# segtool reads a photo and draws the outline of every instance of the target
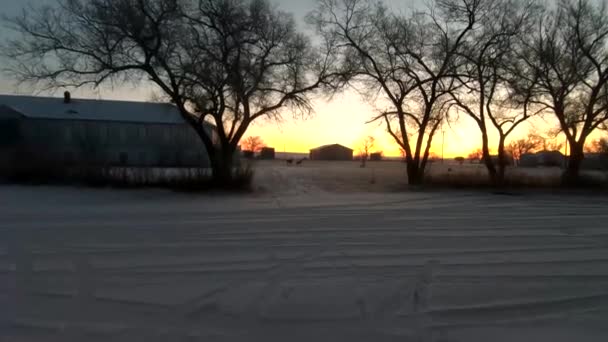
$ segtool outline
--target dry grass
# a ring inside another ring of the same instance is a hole
[[[253,169],[248,164],[235,170],[233,181],[229,184],[216,184],[211,176],[211,170],[203,168],[161,168],[139,167],[117,167],[98,165],[68,165],[60,163],[43,162],[39,160],[15,164],[8,168],[4,168],[0,174],[0,180],[4,179],[7,183],[35,185],[71,185],[95,187],[106,187],[131,189],[142,188],[163,188],[186,192],[200,192],[218,189],[233,191],[250,191],[254,174]]]

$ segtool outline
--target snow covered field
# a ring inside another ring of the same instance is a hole
[[[302,165],[288,165],[283,161],[253,161],[257,188],[269,192],[294,195],[304,193],[328,192],[332,193],[381,192],[390,192],[401,191],[407,188],[406,163],[395,161],[369,162],[366,168],[360,168],[360,162],[352,161],[304,161]],[[473,179],[487,179],[487,171],[484,165],[478,163],[474,164],[468,162],[461,164],[447,159],[445,163],[437,162],[429,164],[426,170],[429,175],[447,179],[451,174],[458,177],[467,176]],[[564,171],[559,168],[509,168],[506,175],[523,180],[534,180],[530,184],[559,184],[561,175]],[[585,171],[584,174],[606,182],[608,178],[608,173],[600,171]]]
[[[380,194],[282,193],[242,196],[197,196],[158,191],[116,191],[2,186],[0,190],[0,341],[419,341],[423,342],[608,341],[608,199],[600,197],[534,195],[512,196],[450,192],[419,192]]]

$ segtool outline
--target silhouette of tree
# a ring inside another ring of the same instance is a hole
[[[441,161],[441,157],[437,154],[433,152],[430,152],[429,155],[429,161],[434,163],[440,161]]]
[[[539,139],[541,146],[542,151],[560,151],[564,147],[564,143],[557,141],[557,138],[555,137],[540,135],[535,135],[536,139]]]
[[[467,158],[468,159],[469,159],[471,163],[482,160],[484,153],[482,149],[478,149],[470,153],[469,154]]]
[[[184,119],[196,130],[210,157],[214,177],[218,184],[230,184],[233,176],[233,158],[239,142],[252,122],[261,118],[279,118],[283,107],[289,107],[297,113],[306,114],[311,110],[310,93],[324,85],[335,91],[338,78],[330,69],[334,62],[331,46],[314,47],[306,36],[298,32],[292,16],[276,9],[265,0],[148,0],[144,1],[122,0],[59,0],[57,5],[31,7],[7,22],[20,34],[1,49],[15,62],[10,68],[15,79],[52,88],[77,87],[88,85],[96,87],[109,82],[151,81],[176,105]],[[216,124],[215,132],[206,131],[204,122]]]
[[[370,121],[383,120],[389,133],[405,152],[409,184],[422,184],[434,136],[449,108],[447,94],[454,85],[453,75],[455,62],[464,47],[464,42],[475,26],[478,14],[481,9],[480,0],[438,0],[433,2],[426,11],[404,15],[391,13],[383,3],[370,0],[320,0],[317,9],[308,17],[328,45],[338,46],[342,70],[349,70],[349,81],[380,108],[380,114]]]
[[[525,34],[530,29],[531,18],[536,12],[532,0],[484,0],[479,2],[481,9],[477,15],[478,25],[472,33],[465,38],[464,47],[459,54],[460,59],[457,64],[456,82],[458,86],[451,89],[450,95],[457,108],[474,120],[481,132],[482,144],[482,159],[488,171],[491,181],[497,185],[503,185],[506,167],[509,163],[505,147],[506,139],[517,127],[533,115],[529,107],[529,96],[519,97],[513,96],[512,85],[509,81],[515,77],[510,71],[509,64],[517,47],[513,42],[517,36]],[[490,153],[489,132],[492,128],[498,133],[498,163],[495,163]],[[455,16],[462,16],[461,21],[465,21],[468,14],[464,12],[455,12]]]
[[[586,148],[586,152],[591,153],[595,153],[608,154],[608,138],[599,138],[601,139],[594,140],[591,144],[591,145]]]
[[[359,156],[361,160],[361,166],[362,168],[366,167],[366,163],[369,158],[373,148],[374,148],[375,144],[375,138],[371,136],[367,136],[369,137],[364,138],[361,143],[359,149]]]
[[[536,152],[542,149],[545,140],[538,136],[533,134],[529,134],[526,138],[524,138],[513,141],[507,146],[506,151],[513,156],[516,161],[520,161],[522,155]]]
[[[608,52],[608,15],[604,1],[597,5],[587,0],[560,0],[554,8],[546,9],[543,14],[537,18],[534,30],[530,30],[518,43],[522,45],[514,59],[518,78],[522,83],[534,83],[531,94],[532,102],[547,109],[554,114],[570,146],[570,157],[564,180],[571,183],[577,181],[581,164],[584,157],[583,150],[586,140],[594,130],[605,125],[608,120]]]
[[[265,146],[265,144],[260,136],[250,136],[246,138],[241,142],[241,148],[244,150],[251,151],[255,153],[256,153],[260,152]]]

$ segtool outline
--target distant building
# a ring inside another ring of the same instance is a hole
[[[347,147],[337,144],[330,145],[326,145],[315,148],[310,151],[310,160],[328,160],[353,161],[353,150]]]
[[[204,145],[196,133],[182,117],[176,107],[170,104],[82,99],[72,99],[67,91],[64,98],[0,95],[0,163],[12,165],[18,160],[64,163],[84,163],[111,166],[141,166],[178,167],[209,166],[209,161]],[[217,139],[213,126],[209,124],[205,127],[214,140]]]
[[[561,167],[565,164],[566,158],[561,152],[557,151],[542,151],[537,153],[531,154],[524,154],[520,157],[519,166],[522,167]]]
[[[308,159],[309,157],[309,153],[305,153],[287,152],[276,152],[275,150],[275,155],[276,159],[288,160],[289,159],[297,160],[304,159]]]
[[[514,164],[514,159],[511,154],[507,153],[505,153],[505,164],[508,166],[513,166]],[[490,155],[491,159],[494,165],[498,166],[499,164],[499,156],[497,155]]]
[[[275,158],[275,148],[265,147],[261,149],[259,158],[263,160],[274,160]]]
[[[243,150],[242,153],[243,158],[248,159],[253,159],[255,156],[255,152],[250,150]]]
[[[380,152],[374,152],[376,153],[371,153],[369,159],[371,161],[382,161],[383,157],[383,154]]]
[[[583,169],[590,170],[608,170],[608,154],[604,153],[586,153],[581,166]]]

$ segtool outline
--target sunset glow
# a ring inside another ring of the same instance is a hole
[[[373,136],[376,140],[376,150],[390,157],[397,157],[401,155],[400,149],[392,137],[388,136],[384,122],[367,123],[376,113],[374,108],[353,90],[346,90],[330,99],[320,95],[313,103],[314,111],[310,117],[296,118],[286,109],[283,113],[283,121],[277,122],[262,119],[253,123],[245,136],[260,136],[268,146],[274,147],[277,152],[288,152],[307,153],[311,148],[322,145],[337,143],[347,146],[357,151],[361,140],[367,136]],[[443,131],[438,132],[434,138],[432,151],[436,156],[450,158],[467,155],[481,146],[479,129],[470,118],[460,114],[459,121],[444,125]],[[125,85],[115,86],[107,84],[98,89],[83,89],[73,90],[75,98],[117,99],[135,101],[149,101],[158,90],[149,84]],[[544,119],[534,119],[522,125],[511,135],[509,140],[516,139],[531,132],[541,132],[549,128],[553,128],[556,122],[550,114]],[[305,28],[303,17],[314,7],[314,0],[298,1],[292,0],[278,3],[279,7],[294,14],[300,27]],[[59,96],[64,90],[58,90],[53,93],[45,92],[24,86],[18,87],[8,77],[0,75],[0,93],[7,94],[15,93]],[[3,9],[7,14],[15,14],[22,8],[21,4],[14,3]],[[392,8],[404,9],[404,5],[398,1],[385,1]],[[421,1],[413,1],[406,6],[420,6]],[[490,132],[490,137],[494,146],[496,141],[494,132]]]
[[[274,147],[279,152],[308,153],[310,149],[321,145],[337,143],[347,146],[357,151],[361,140],[370,135],[376,139],[375,150],[389,157],[397,157],[401,155],[399,147],[387,132],[383,122],[367,123],[374,115],[374,108],[364,101],[358,93],[347,91],[330,99],[318,98],[314,101],[314,112],[307,118],[294,117],[287,109],[283,113],[283,121],[277,122],[263,119],[253,124],[245,136],[260,136],[268,146]],[[442,154],[442,144],[445,157],[450,158],[466,155],[480,146],[480,135],[479,130],[472,121],[462,115],[457,122],[444,125],[445,137],[439,131],[435,137],[432,152],[440,158]],[[150,101],[155,88],[142,84],[135,86],[127,86],[94,90],[85,88],[73,91],[75,98],[113,99],[135,101]],[[531,127],[541,130],[549,125],[544,120],[538,119],[524,125],[512,136],[514,138],[526,135]],[[0,93],[18,93],[31,94],[33,90],[22,87],[16,87],[9,82],[2,82],[0,86]],[[62,91],[36,93],[40,95],[60,96]],[[548,117],[547,121],[551,122],[552,117]]]

